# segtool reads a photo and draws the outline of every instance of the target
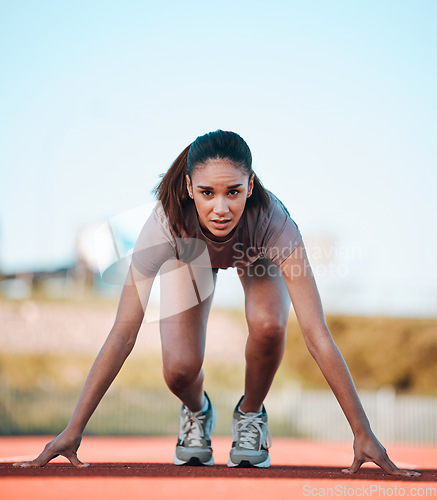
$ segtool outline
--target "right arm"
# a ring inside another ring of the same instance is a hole
[[[75,467],[83,467],[89,465],[81,463],[77,456],[77,450],[80,444],[84,428],[98,405],[118,373],[134,346],[144,315],[154,278],[146,278],[131,264],[126,281],[123,288],[114,324],[90,371],[78,402],[68,425],[65,430],[46,446],[41,454],[34,461],[16,463],[15,466],[28,467],[42,467],[58,455],[65,456]]]

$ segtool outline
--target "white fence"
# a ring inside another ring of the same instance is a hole
[[[378,438],[386,442],[402,442],[437,443],[437,398],[429,397],[405,395],[397,395],[390,387],[377,391],[360,391],[359,396],[372,427]],[[292,387],[270,394],[266,402],[270,418],[275,421],[282,421],[282,425],[291,428],[296,435],[325,440],[339,440],[350,439],[352,435],[349,425],[336,399],[331,391],[316,391],[302,390],[298,387]]]
[[[352,435],[349,425],[331,391],[303,390],[295,386],[271,391],[267,397],[265,403],[269,418],[269,425],[273,435],[296,436],[319,440],[350,440]],[[87,426],[87,432],[93,434],[164,435],[177,433],[179,402],[169,391],[161,392],[110,389]],[[437,443],[437,398],[401,395],[396,395],[390,388],[374,392],[361,391],[359,395],[370,421],[373,430],[382,442],[416,443]],[[68,422],[79,395],[78,393],[62,394],[49,391],[19,392],[0,384],[0,434],[54,434],[61,431]],[[230,435],[232,412],[242,393],[230,391],[214,391],[209,394],[217,409],[218,419],[215,435]]]

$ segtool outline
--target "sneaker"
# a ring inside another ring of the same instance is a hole
[[[174,465],[213,465],[214,463],[212,452],[210,435],[215,427],[216,421],[216,411],[205,391],[205,397],[208,402],[208,409],[204,412],[192,412],[183,404],[180,411],[179,434],[173,461]]]
[[[241,411],[239,407],[244,395],[237,405],[234,411],[232,424],[233,440],[232,447],[229,460],[227,464],[228,467],[249,467],[268,468],[270,465],[269,449],[271,445],[271,435],[267,425],[268,419],[264,404],[261,413],[249,412],[245,413]]]

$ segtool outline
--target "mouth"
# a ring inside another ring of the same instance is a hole
[[[221,219],[214,219],[216,220],[211,220],[211,222],[214,228],[220,230],[226,229],[230,224],[231,223],[231,219],[225,219],[219,220]]]

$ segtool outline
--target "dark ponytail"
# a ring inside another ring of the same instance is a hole
[[[191,178],[193,173],[196,168],[212,159],[227,159],[250,176],[254,173],[252,169],[252,158],[250,150],[245,141],[237,133],[218,130],[198,137],[194,142],[184,149],[171,166],[153,192],[162,203],[163,209],[175,231],[179,234],[187,229],[184,219],[184,210],[190,203],[194,203],[187,193],[186,174]],[[254,184],[252,194],[247,201],[247,206],[258,206],[266,209],[270,203],[269,195],[256,175],[254,175]]]
[[[247,206],[258,206],[264,209],[268,208],[270,204],[270,199],[269,194],[256,174],[254,174],[254,182],[252,194],[248,199],[246,203]]]
[[[187,157],[191,144],[183,150],[170,167],[154,190],[155,195],[162,204],[164,212],[167,216],[174,229],[178,234],[183,230],[187,230],[183,216],[184,208],[190,203],[194,203],[188,194],[186,179],[187,169]]]

